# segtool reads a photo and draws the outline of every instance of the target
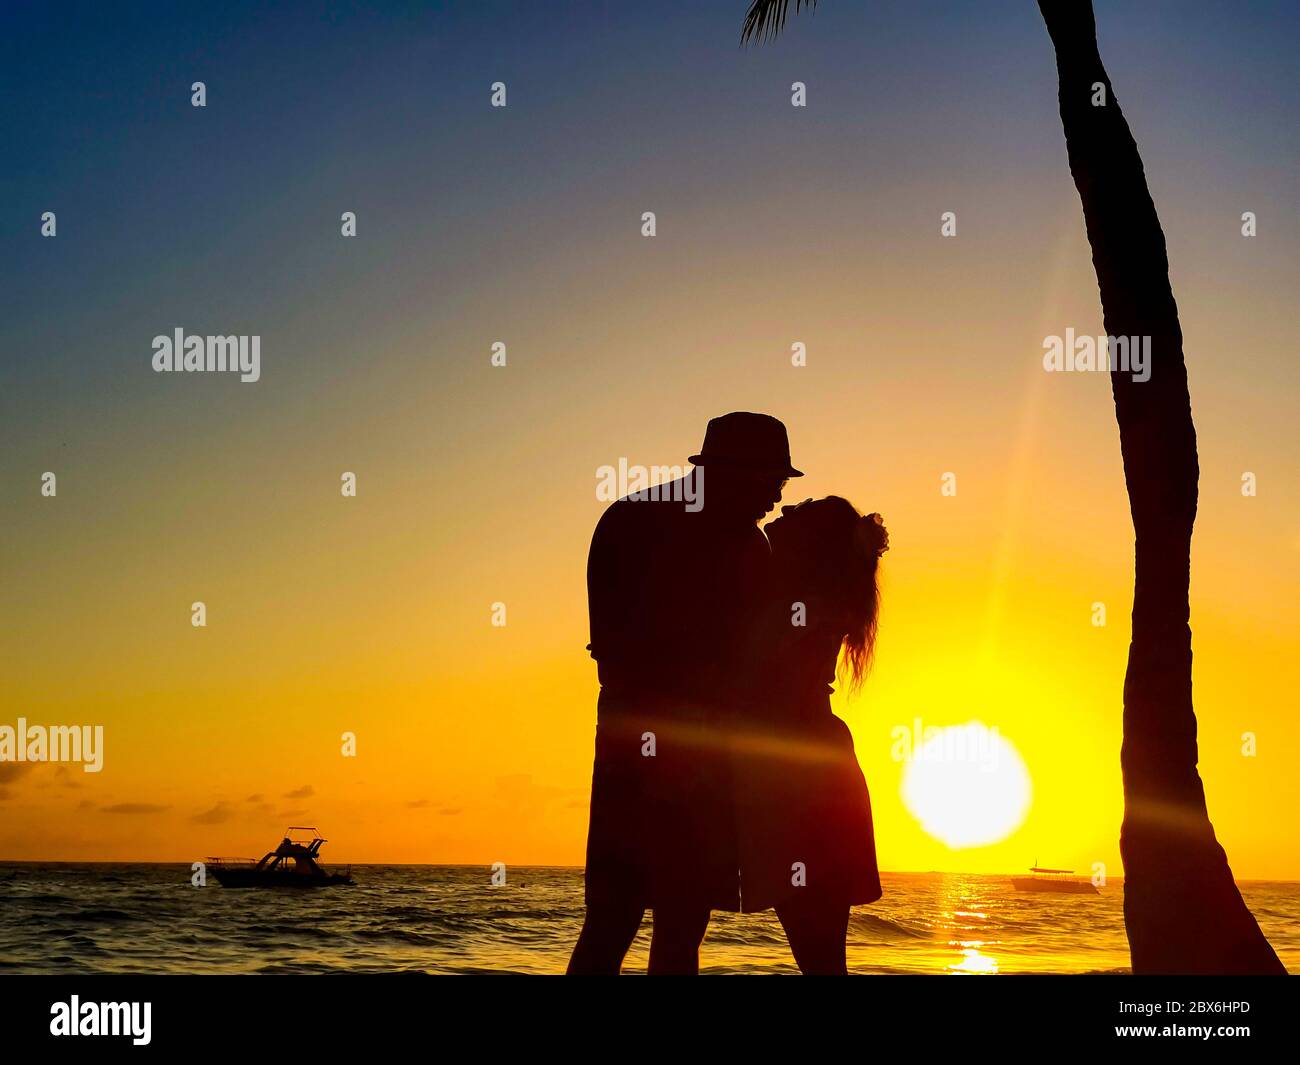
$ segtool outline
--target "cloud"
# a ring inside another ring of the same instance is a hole
[[[0,786],[12,783],[28,773],[34,768],[33,763],[23,762],[0,761]]]
[[[285,793],[283,797],[290,798],[306,798],[315,795],[314,789],[311,784],[306,784],[299,788]]]
[[[245,798],[245,802],[252,803],[264,803],[264,796],[260,793],[256,793]]]
[[[79,788],[83,786],[67,766],[61,765],[57,767],[56,773],[57,783],[61,786],[67,788]]]
[[[418,799],[406,802],[405,806],[412,809],[426,809],[435,805],[427,798]],[[454,807],[443,805],[436,808],[436,814],[443,816],[451,816],[459,814],[464,811],[462,807]]]
[[[44,767],[31,785],[38,789],[44,789],[56,786],[71,789],[83,787],[80,771],[75,773],[66,765],[46,763],[0,761],[0,801],[14,797],[15,793],[12,786],[39,768]]]
[[[564,787],[536,782],[531,774],[512,774],[496,777],[494,800],[495,805],[508,811],[535,816],[548,812],[554,804],[572,805],[580,799],[585,800],[589,789],[580,787]]]
[[[230,803],[223,801],[219,801],[210,809],[195,815],[190,819],[195,823],[212,825],[224,823],[234,815],[234,811]]]
[[[115,804],[102,807],[102,812],[111,814],[138,815],[155,814],[165,812],[171,806],[145,803],[128,803]]]

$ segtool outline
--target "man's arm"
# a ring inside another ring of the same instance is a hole
[[[633,584],[637,572],[627,561],[635,554],[627,541],[632,531],[627,520],[626,503],[616,502],[606,509],[596,527],[588,556],[587,573],[590,642],[588,648],[593,659],[597,660],[602,685],[614,677],[627,677],[630,663],[626,662],[630,638],[630,613],[640,594]]]

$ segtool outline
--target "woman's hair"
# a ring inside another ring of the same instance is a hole
[[[863,516],[847,499],[835,495],[803,504],[792,517],[798,528],[801,573],[820,594],[828,596],[841,608],[845,631],[842,643],[841,673],[846,676],[848,691],[855,692],[860,688],[872,664],[877,632],[880,599],[877,572],[885,538],[877,516]]]

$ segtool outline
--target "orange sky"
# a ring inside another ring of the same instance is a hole
[[[1102,331],[1096,286],[1061,139],[1047,39],[1033,20],[959,55],[898,12],[889,37],[847,37],[822,16],[786,49],[741,54],[708,14],[679,51],[656,46],[658,27],[600,51],[556,44],[602,93],[559,93],[552,73],[521,65],[510,111],[483,124],[484,93],[442,97],[446,121],[396,110],[430,66],[418,34],[377,39],[310,95],[268,93],[217,114],[223,141],[169,112],[113,140],[117,112],[106,115],[95,191],[79,169],[33,166],[32,218],[53,192],[82,208],[29,257],[7,350],[26,355],[5,396],[1,721],[104,725],[104,771],[0,767],[0,859],[191,859],[210,854],[263,854],[289,822],[319,826],[340,862],[581,863],[597,688],[587,643],[584,569],[603,464],[684,464],[710,416],[737,408],[770,412],[788,423],[801,498],[835,492],[885,516],[890,530],[877,668],[857,701],[837,699],[871,786],[882,868],[1005,871],[1041,863],[1119,874],[1121,697],[1132,581],[1132,536],[1107,378],[1042,372],[1043,336]],[[1148,61],[1114,43],[1111,73],[1138,135],[1168,238],[1186,343],[1202,474],[1192,582],[1196,706],[1210,815],[1239,877],[1300,878],[1300,841],[1276,830],[1300,805],[1296,456],[1295,239],[1289,180],[1260,109],[1218,107],[1219,89],[1179,88],[1168,71],[1215,41],[1201,24]],[[1029,769],[1034,794],[1026,823],[1001,843],[956,852],[926,834],[903,805],[890,731],[919,717],[928,727],[982,720],[1016,746]],[[150,372],[150,338],[176,328],[263,335],[257,384]],[[243,63],[237,34],[212,59],[241,72],[228,91],[255,93],[272,75]],[[819,86],[807,115],[792,115],[786,89],[796,70]],[[883,112],[862,71],[879,72],[904,110]],[[333,219],[356,203],[362,235],[344,244]],[[125,145],[175,161],[144,176]],[[121,84],[124,97],[157,91],[153,70]],[[1261,212],[1258,238],[1238,235],[1243,202]],[[438,76],[477,86],[483,71],[448,67]],[[940,212],[958,211],[958,236],[939,237]],[[640,236],[642,211],[658,212],[658,236]],[[38,494],[43,471],[58,473],[57,498]],[[358,474],[357,498],[339,496],[343,471]],[[495,340],[508,344],[508,366],[488,365]],[[207,628],[189,624],[194,600],[207,603]],[[1258,496],[1241,496],[1242,472],[1258,475]],[[357,757],[339,754],[344,731],[356,732]],[[808,366],[790,366],[794,342],[807,344]],[[507,626],[489,624],[495,601],[507,603]],[[957,496],[940,496],[943,473],[957,474]],[[552,55],[527,32],[513,45]]]
[[[475,417],[443,422],[435,387],[371,380],[317,396],[314,414],[326,432],[293,441],[269,464],[270,433],[243,428],[161,449],[138,437],[110,457],[64,459],[57,500],[28,499],[19,508],[23,563],[10,590],[25,622],[7,721],[105,724],[105,769],[96,775],[40,767],[7,782],[0,857],[184,859],[211,853],[260,853],[289,821],[320,825],[335,858],[355,861],[581,863],[596,679],[586,656],[584,558],[598,503],[595,470],[605,462],[682,463],[710,414],[731,408],[767,409],[788,421],[803,496],[838,492],[886,515],[894,546],[886,559],[878,667],[860,698],[836,706],[852,727],[875,802],[880,858],[885,869],[1017,870],[1033,861],[1118,872],[1120,700],[1131,590],[1131,537],[1107,379],[1042,373],[1041,338],[1054,322],[1095,323],[1081,233],[1064,232],[1042,273],[1005,271],[997,283],[1030,310],[1012,319],[985,285],[949,295],[944,318],[927,322],[927,302],[901,283],[856,307],[847,283],[814,275],[726,337],[702,309],[646,336],[641,296],[588,323],[589,350],[572,352],[588,405],[579,416],[525,352],[562,350],[562,319],[539,320],[508,367],[467,366],[460,392]],[[1250,440],[1232,395],[1214,387],[1217,368],[1196,359],[1210,306],[1188,299],[1192,390],[1201,438],[1202,510],[1195,541],[1193,607],[1202,765],[1213,819],[1239,876],[1300,876],[1300,854],[1257,809],[1296,809],[1295,642],[1295,506],[1280,496],[1283,438]],[[891,759],[891,729],[920,718],[927,727],[981,720],[1012,741],[1028,764],[1034,791],[1028,821],[1002,844],[956,852],[925,835],[899,801],[900,764]],[[685,309],[729,300],[727,280],[699,276],[696,289],[655,297]],[[324,418],[360,397],[375,399],[371,418]],[[632,242],[622,267],[631,274],[661,270]],[[339,496],[340,471],[358,472],[358,498]],[[1240,496],[1239,471],[1259,474],[1259,497]],[[808,344],[809,366],[789,366],[788,343]],[[804,296],[821,307],[796,323],[787,312]],[[191,627],[189,603],[205,600],[209,626]],[[490,626],[491,603],[507,603],[507,627]],[[357,757],[340,756],[342,732],[357,733]],[[940,495],[940,474],[957,473],[957,496]],[[1258,755],[1242,757],[1240,736],[1257,733]],[[290,398],[276,395],[267,419],[288,414]],[[1092,603],[1106,603],[1107,627],[1092,626]]]

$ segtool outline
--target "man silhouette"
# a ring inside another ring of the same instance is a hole
[[[592,540],[588,565],[591,652],[600,682],[586,869],[586,917],[568,969],[571,974],[617,974],[648,908],[654,916],[649,972],[694,974],[711,909],[739,909],[736,836],[725,733],[744,673],[742,629],[762,599],[770,548],[756,523],[779,502],[786,479],[803,475],[791,466],[786,426],[771,416],[738,411],[710,420],[701,452],[689,458],[695,468],[677,481],[620,499],[603,513]]]

